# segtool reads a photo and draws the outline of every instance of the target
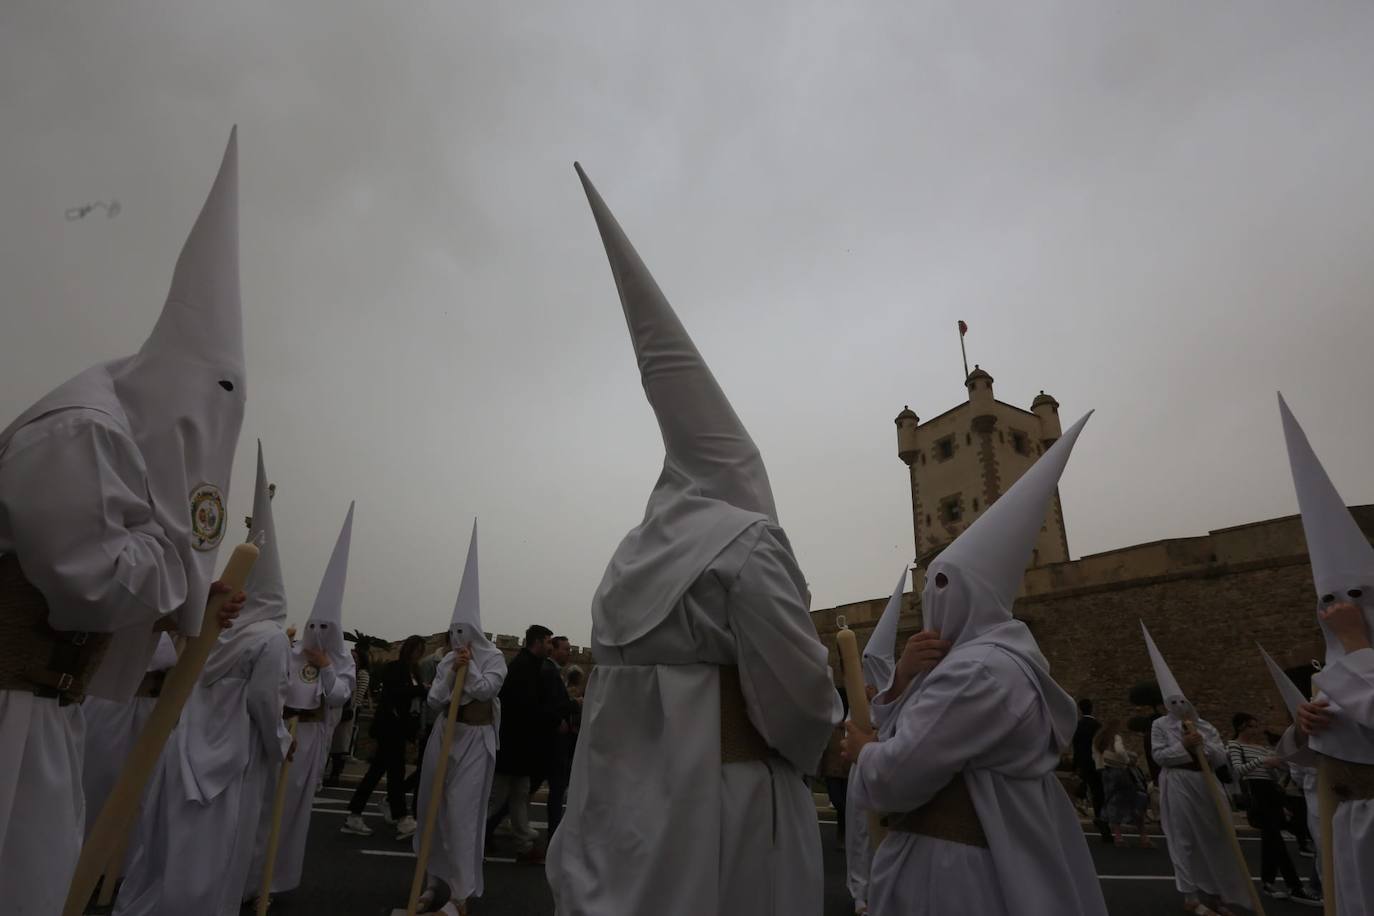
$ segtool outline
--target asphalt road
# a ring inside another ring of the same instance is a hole
[[[404,907],[415,863],[409,841],[396,841],[394,829],[376,812],[385,792],[377,792],[364,817],[376,832],[371,838],[339,834],[351,789],[325,789],[316,799],[303,887],[274,901],[271,912],[283,916],[390,916],[392,909]],[[1112,916],[1141,916],[1181,912],[1162,835],[1155,834],[1156,849],[1119,848],[1103,845],[1094,834],[1088,841]],[[542,868],[514,864],[508,840],[499,835],[488,853],[485,895],[472,906],[472,913],[486,916],[544,916],[554,911]],[[821,821],[825,856],[825,916],[848,916],[853,909],[845,887],[844,857],[833,822]],[[1267,916],[1321,913],[1320,909],[1264,898]],[[1257,837],[1242,837],[1242,846],[1256,876],[1259,868],[1259,842]],[[1305,877],[1311,873],[1313,860],[1297,857],[1295,846],[1289,845],[1300,873]],[[534,810],[534,819],[542,827],[546,814],[541,804]]]

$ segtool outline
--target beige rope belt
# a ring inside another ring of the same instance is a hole
[[[470,726],[479,726],[492,725],[494,721],[494,707],[491,701],[483,701],[473,700],[459,706],[458,721]]]
[[[1323,755],[1333,794],[1341,801],[1350,801],[1374,799],[1374,765],[1350,762]]]
[[[308,709],[300,709],[288,707],[283,714],[285,719],[295,718],[300,722],[317,722],[324,721],[325,717],[325,710],[323,705]]]
[[[84,697],[88,681],[98,666],[110,639],[109,633],[54,630],[48,623],[48,607],[41,593],[25,578],[15,554],[0,556],[0,644],[5,648],[0,654],[0,690],[22,690],[44,698],[57,699],[61,705],[80,702]]]
[[[962,774],[957,775],[927,803],[914,811],[887,815],[881,821],[890,830],[917,834],[976,847],[987,848],[988,842]]]
[[[740,681],[739,670],[737,666],[720,666],[719,670],[721,763],[730,763],[767,760],[770,754],[768,744],[749,720]]]

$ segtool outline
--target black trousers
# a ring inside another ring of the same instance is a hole
[[[1094,823],[1104,841],[1113,839],[1110,827],[1103,818],[1103,810],[1105,803],[1105,792],[1101,772],[1095,767],[1083,769],[1079,774],[1087,788],[1093,811]]]
[[[1285,821],[1284,803],[1285,797],[1283,790],[1272,780],[1245,780],[1250,805],[1249,818],[1251,823],[1261,834],[1261,878],[1264,883],[1272,883],[1278,874],[1282,875],[1289,889],[1299,889],[1301,883],[1282,835],[1282,831]]]
[[[362,813],[379,781],[385,774],[387,781],[387,797],[392,817],[398,820],[406,814],[405,795],[405,758],[406,740],[401,736],[378,738],[376,752],[367,771],[350,801],[349,809],[354,815]]]
[[[548,778],[549,788],[547,807],[548,836],[550,840],[561,822],[565,806],[567,789],[570,777],[571,759],[570,735],[555,735]]]

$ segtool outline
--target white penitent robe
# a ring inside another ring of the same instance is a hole
[[[212,683],[198,682],[161,760],[155,788],[149,795],[141,825],[141,846],[117,899],[115,913],[121,916],[236,916],[249,869],[266,788],[289,749],[291,738],[282,721],[289,644],[282,628],[272,620],[253,623],[232,642],[234,658],[222,661],[228,671]]]
[[[822,855],[815,805],[802,774],[813,772],[843,711],[803,598],[805,586],[780,530],[756,521],[719,553],[665,617],[645,634],[619,647],[600,644],[594,629],[592,647],[598,663],[588,684],[565,815],[548,851],[547,871],[559,916],[605,916],[643,912],[659,916],[820,914],[822,903]],[[748,717],[775,753],[766,761],[720,763],[719,666],[737,666]]]
[[[185,603],[186,579],[181,560],[152,514],[147,495],[147,470],[123,419],[97,409],[65,409],[34,420],[16,431],[0,455],[0,555],[15,554],[27,579],[46,597],[50,625],[57,629],[116,633],[106,653],[107,664],[135,654],[140,671],[153,647],[153,623]],[[85,832],[86,814],[82,787],[84,728],[83,708],[15,690],[0,692],[0,900],[8,913],[46,914],[60,911]]]
[[[1153,756],[1162,769],[1159,777],[1161,821],[1174,870],[1177,890],[1186,895],[1202,893],[1218,897],[1230,904],[1248,905],[1250,876],[1241,872],[1206,782],[1209,777],[1201,771],[1186,768],[1197,759],[1182,743],[1183,725],[1176,717],[1166,716],[1155,721],[1152,727],[1151,742]],[[1225,746],[1216,729],[1200,718],[1195,725],[1203,736],[1206,756],[1213,768],[1225,764],[1227,759]]]
[[[274,865],[271,894],[284,893],[300,886],[315,794],[328,759],[332,737],[332,725],[338,720],[329,714],[352,697],[352,679],[338,677],[332,664],[319,669],[320,700],[327,710],[319,721],[298,722],[295,738],[297,747],[287,774],[287,787],[284,799],[277,857]],[[245,900],[259,894],[270,835],[276,776],[274,772],[267,780],[267,789],[255,840],[253,861],[243,892]]]
[[[86,725],[84,748],[83,784],[86,808],[86,831],[88,835],[119,777],[127,758],[157,703],[157,697],[137,696],[125,703],[92,696],[85,699],[82,707]],[[149,671],[164,671],[176,663],[177,657],[171,638],[162,634]],[[125,867],[132,860],[136,852],[137,837],[133,836],[126,850]]]
[[[873,856],[868,894],[869,910],[875,914],[1062,916],[1105,916],[1105,906],[1077,816],[1054,771],[1059,759],[1048,709],[1022,661],[996,645],[974,644],[957,649],[895,699],[882,694],[873,705],[881,740],[865,748],[850,773],[854,802],[863,809],[891,813],[908,812],[923,806],[954,778],[964,779],[990,847],[986,849],[912,833],[891,830]]]
[[[1363,649],[1329,662],[1314,679],[1322,697],[1328,701],[1335,723],[1331,730],[1340,729],[1341,750],[1356,763],[1374,764],[1374,649]],[[1374,804],[1374,800],[1340,801],[1333,817],[1332,852],[1338,913],[1342,916],[1374,913]],[[1322,739],[1319,735],[1310,742],[1314,750],[1322,751]],[[1349,751],[1362,748],[1365,752],[1361,758]]]
[[[867,908],[869,878],[872,864],[872,850],[868,826],[868,813],[855,802],[855,782],[851,779],[847,784],[847,799],[845,815],[845,847],[848,891],[858,913]]]
[[[492,701],[494,716],[493,725],[469,726],[458,721],[449,755],[428,875],[446,883],[450,899],[461,901],[483,894],[483,862],[487,803],[491,793],[500,726],[500,704],[498,696],[505,677],[506,664],[498,651],[489,659],[474,658],[467,671],[461,701],[464,706],[473,701]],[[455,653],[449,652],[440,663],[426,702],[438,712],[425,751],[417,804],[420,811],[427,810],[446,725],[446,712],[452,695]],[[418,852],[421,837],[417,831],[412,846]]]

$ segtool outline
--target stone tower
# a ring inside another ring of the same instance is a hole
[[[1042,391],[1033,401],[1029,411],[994,399],[992,375],[976,366],[966,379],[967,401],[923,423],[908,406],[896,418],[899,458],[909,467],[916,559],[921,565],[933,558],[1000,496],[1061,434],[1057,400]],[[1031,567],[1070,560],[1061,506],[1057,492],[1034,550]]]

